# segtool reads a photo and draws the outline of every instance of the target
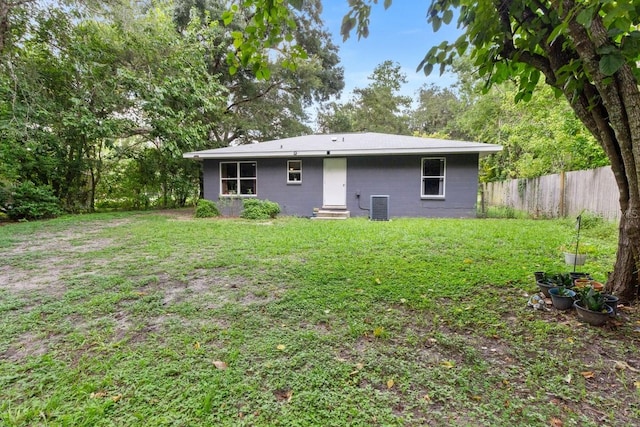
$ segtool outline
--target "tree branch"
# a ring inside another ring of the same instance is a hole
[[[228,112],[232,110],[240,105],[254,101],[261,98],[265,96],[272,90],[280,85],[283,81],[275,81],[268,86],[265,90],[253,97],[244,98],[238,101],[227,106],[226,111]]]

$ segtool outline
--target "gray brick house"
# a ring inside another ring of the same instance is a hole
[[[475,217],[478,187],[478,163],[480,156],[498,152],[503,148],[499,145],[374,133],[344,133],[311,135],[229,147],[185,153],[183,157],[203,161],[204,198],[214,201],[252,197],[279,202],[283,215],[310,216],[316,211],[335,216],[366,216],[379,207],[386,209],[387,217]]]

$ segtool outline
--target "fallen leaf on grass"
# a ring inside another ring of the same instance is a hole
[[[613,361],[615,362],[614,365],[615,369],[620,370],[627,370],[627,369],[633,372],[638,372],[639,370],[630,366],[627,362],[623,361]]]
[[[350,373],[349,372],[349,376],[352,376],[358,374],[364,367],[365,366],[361,363],[357,363],[355,366],[356,370],[355,370]]]
[[[213,365],[219,370],[225,370],[229,367],[228,366],[224,361],[221,361],[217,360],[213,362]]]
[[[560,419],[556,418],[551,418],[550,421],[550,426],[553,427],[562,427],[563,425],[562,421]]]
[[[585,379],[595,378],[595,374],[591,371],[585,371],[581,372],[581,374]]]
[[[281,351],[285,350],[286,348],[286,346],[282,344],[278,344],[276,348]]]
[[[276,398],[280,401],[284,401],[286,400],[287,402],[291,401],[293,393],[293,391],[289,389],[278,389],[280,390],[276,390],[273,392]]]
[[[357,363],[355,366],[356,369],[348,374],[350,376],[351,376],[355,375],[359,373],[362,368],[363,370],[364,365],[361,363]]]
[[[395,383],[393,379],[389,379],[386,384],[387,384],[387,388],[390,389],[395,385]]]
[[[122,394],[117,394],[119,395],[115,395],[111,397],[111,400],[115,403],[116,403],[122,398]]]
[[[97,392],[93,392],[90,394],[90,398],[102,398],[107,396],[107,393],[103,391],[99,391]]]

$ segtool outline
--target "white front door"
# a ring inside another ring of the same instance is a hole
[[[346,208],[346,184],[347,176],[346,169],[347,163],[346,158],[325,158],[323,168],[323,207],[328,208]]]

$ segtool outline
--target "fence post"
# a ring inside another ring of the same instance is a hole
[[[565,197],[566,177],[564,170],[560,172],[559,177],[560,181],[559,186],[559,191],[560,193],[559,198],[559,216],[563,219],[566,215]]]

